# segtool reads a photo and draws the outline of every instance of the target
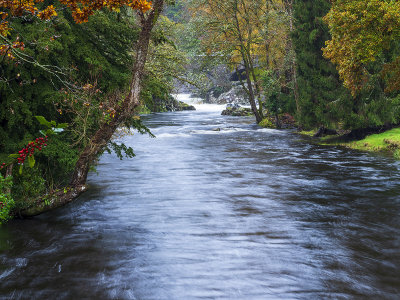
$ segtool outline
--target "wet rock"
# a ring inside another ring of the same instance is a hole
[[[179,105],[180,105],[180,109],[177,109],[177,111],[187,111],[196,110],[196,108],[192,105],[190,105],[181,101],[178,101]]]
[[[241,106],[237,105],[231,104],[233,105],[227,106],[227,108],[223,111],[222,111],[221,115],[232,116],[252,116],[253,114],[252,110],[249,108],[239,107]]]

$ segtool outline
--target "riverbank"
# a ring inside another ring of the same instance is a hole
[[[341,146],[352,149],[363,151],[381,153],[392,155],[395,159],[400,159],[400,127],[388,130],[381,133],[373,134],[369,135],[364,138],[360,140],[349,140],[347,135],[331,135],[320,137],[314,137],[317,131],[305,131],[299,132],[299,134],[313,137],[318,143],[322,145]]]

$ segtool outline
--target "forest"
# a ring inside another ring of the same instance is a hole
[[[0,0],[0,299],[140,299],[168,300],[329,299],[400,299],[400,0]]]
[[[141,114],[183,108],[171,97],[177,86],[186,86],[192,93],[205,97],[216,97],[232,88],[229,76],[236,75],[257,123],[274,128],[282,126],[282,116],[290,115],[294,119],[297,129],[305,131],[318,130],[352,134],[357,137],[364,132],[379,132],[396,127],[400,121],[400,2],[380,0],[359,1],[341,0],[330,1],[324,0],[191,0],[71,1],[0,1],[0,223],[16,216],[25,217],[37,215],[68,203],[85,191],[88,172],[94,170],[103,152],[114,152],[121,158],[134,156],[134,149],[114,140],[115,135],[136,132],[153,135],[141,121]],[[395,151],[400,145],[393,143]]]

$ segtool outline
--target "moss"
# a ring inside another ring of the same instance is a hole
[[[376,134],[371,135],[362,140],[349,142],[341,143],[340,144],[349,148],[366,151],[377,152],[387,152],[392,153],[395,157],[399,158],[400,150],[400,128],[395,128],[382,133]]]
[[[238,107],[240,108],[235,108],[227,107],[221,114],[221,115],[234,116],[253,116],[253,113],[251,109],[250,108]]]
[[[149,109],[144,105],[140,105],[138,108],[138,114],[149,114],[151,113],[150,109]]]
[[[265,118],[259,123],[259,127],[260,126],[264,128],[276,128],[276,125],[272,122],[270,118]]]
[[[301,135],[303,135],[313,137],[317,132],[317,130],[312,130],[308,131],[303,131],[297,132]]]
[[[396,128],[377,134],[372,134],[361,140],[344,141],[343,136],[338,136],[340,135],[322,137],[317,139],[318,144],[322,145],[339,146],[343,146],[347,148],[364,151],[372,152],[389,153],[393,155],[396,159],[400,159],[400,128]],[[316,131],[312,130],[313,131],[304,131],[298,133],[306,136],[314,136]]]

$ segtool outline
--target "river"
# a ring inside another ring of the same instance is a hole
[[[220,116],[221,107],[213,105],[197,105],[198,111],[150,114],[142,118],[157,138],[136,134],[124,138],[126,144],[132,146],[137,156],[133,159],[120,160],[114,155],[103,155],[97,169],[89,178],[90,189],[75,202],[53,212],[28,220],[16,220],[0,228],[0,299],[247,299],[399,299],[400,285],[400,164],[391,158],[334,147],[318,146],[293,132],[259,128],[252,118]]]

